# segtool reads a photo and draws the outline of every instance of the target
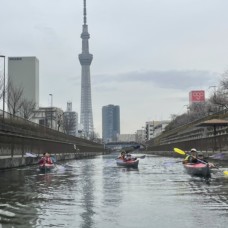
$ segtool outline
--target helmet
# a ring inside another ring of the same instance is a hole
[[[197,151],[194,147],[193,149],[192,147],[191,152],[197,152]]]

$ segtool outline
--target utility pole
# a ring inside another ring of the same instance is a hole
[[[3,73],[3,122],[5,118],[5,56],[4,55],[0,55],[0,57],[4,59],[4,66],[3,70],[4,68]]]
[[[52,119],[53,115],[53,109],[52,111],[53,107],[53,94],[49,94],[51,97],[51,130],[52,128],[52,120],[53,118]]]

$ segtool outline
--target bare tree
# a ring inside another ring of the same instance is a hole
[[[29,120],[34,114],[34,111],[36,107],[36,103],[35,102],[31,100],[31,101],[25,99],[22,101],[22,105],[20,111],[23,117],[24,118]]]
[[[64,113],[63,122],[63,128],[66,134],[71,135],[74,130],[75,132],[75,119],[73,115],[67,115],[67,113]]]
[[[220,86],[222,90],[226,90],[227,92],[228,88],[228,70],[226,71],[222,74],[222,78],[220,82]]]
[[[89,134],[89,140],[94,141],[94,142],[97,141],[98,137],[99,139],[99,133],[92,131],[94,132],[91,132],[90,136]]]
[[[209,98],[210,102],[218,107],[218,106],[224,108],[228,108],[228,70],[222,74],[222,78],[219,84],[218,90],[213,92],[215,93]]]
[[[208,115],[208,107],[207,103],[209,102],[205,101],[207,102],[202,102],[192,103],[189,107],[189,113],[190,117],[194,117],[189,119],[194,119],[192,120],[203,117],[207,115]]]
[[[62,125],[63,127],[63,114],[59,114],[58,113],[57,118],[56,122],[57,120],[58,132],[60,128]]]
[[[188,112],[178,116],[173,114],[171,122],[166,126],[166,130],[170,130],[178,127],[196,120],[208,115],[211,108],[211,105],[209,101],[205,101],[207,102],[203,102],[195,103],[191,104],[188,108],[189,111]]]
[[[215,92],[210,98],[211,103],[217,106],[217,107],[219,106],[224,108],[228,108],[228,101],[227,92],[223,90],[219,90]]]
[[[23,97],[22,99],[23,93],[23,88],[14,86],[12,82],[9,82],[8,85],[8,109],[11,114],[16,115],[20,110],[23,104]]]

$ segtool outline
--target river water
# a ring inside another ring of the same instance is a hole
[[[111,154],[90,159],[78,160],[67,162],[73,167],[69,171],[59,165],[57,171],[50,173],[40,173],[35,166],[5,171],[0,171],[0,228],[52,227],[81,228],[160,228],[192,228],[196,226],[202,228],[223,228],[228,227],[228,176],[224,176],[222,170],[226,167],[221,167],[221,171],[215,171],[209,183],[203,179],[189,176],[184,170],[177,158],[167,158],[156,156],[148,156],[140,160],[138,169],[129,169],[117,167],[114,159],[118,154]]]

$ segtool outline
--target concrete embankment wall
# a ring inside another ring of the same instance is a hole
[[[13,158],[4,156],[6,157],[2,158],[4,157],[0,158],[0,170],[13,168],[32,165],[37,165],[40,158],[41,157],[13,157]],[[105,154],[107,152],[80,152],[82,153],[70,154],[56,154],[55,156],[58,163],[58,161],[71,160],[80,159],[92,157]]]

